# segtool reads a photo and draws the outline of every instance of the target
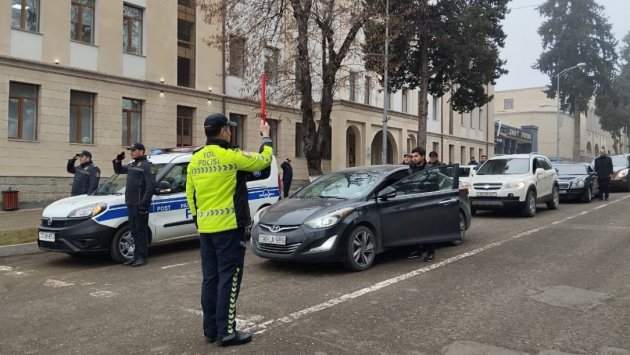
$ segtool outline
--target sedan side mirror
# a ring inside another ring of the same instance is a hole
[[[156,189],[156,194],[167,194],[172,192],[172,188],[170,183],[167,181],[160,181],[159,185]]]
[[[396,196],[396,189],[390,186],[388,186],[378,192],[377,197],[378,199],[385,200],[392,198]]]

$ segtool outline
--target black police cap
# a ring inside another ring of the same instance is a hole
[[[236,127],[237,123],[229,120],[226,116],[221,113],[215,113],[210,115],[205,119],[204,123],[204,127],[207,128],[218,128],[227,125],[234,127]]]

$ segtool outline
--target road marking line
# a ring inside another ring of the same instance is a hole
[[[177,267],[186,265],[191,264],[190,262],[188,263],[183,263],[171,265],[161,267],[161,269],[165,269]]]
[[[485,246],[449,258],[442,261],[380,282],[368,287],[356,291],[324,302],[319,304],[290,314],[286,316],[271,320],[242,329],[256,334],[261,334],[280,325],[291,323],[310,314],[324,310],[345,302],[365,295],[371,293],[421,274],[423,274],[435,269],[500,246],[510,241],[518,239],[538,232],[561,223],[568,221],[583,215],[581,212],[574,215],[566,217],[562,219],[515,235],[498,242],[491,243]],[[620,199],[598,206],[593,210],[602,208],[630,197],[630,194]]]
[[[76,285],[73,283],[61,281],[60,280],[48,279],[44,284],[44,286],[56,288],[73,286]]]

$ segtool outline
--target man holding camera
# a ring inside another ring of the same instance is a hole
[[[115,160],[113,160],[113,167],[116,174],[127,174],[125,197],[125,201],[127,205],[130,230],[135,246],[133,259],[124,263],[123,265],[137,267],[147,264],[148,234],[148,221],[152,197],[154,193],[156,182],[156,176],[157,170],[153,164],[147,160],[145,153],[145,146],[141,143],[135,143],[126,149],[128,149],[133,160],[125,166],[121,165],[125,157],[124,151],[117,155]]]
[[[75,196],[85,194],[93,194],[98,188],[100,176],[100,170],[92,161],[92,154],[86,150],[81,151],[83,152],[77,154],[72,158],[68,160],[67,167],[68,173],[74,174],[73,184],[71,190],[71,196]],[[76,167],[75,165],[76,160],[79,160],[80,164]]]

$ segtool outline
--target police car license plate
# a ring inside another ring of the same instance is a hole
[[[261,243],[270,244],[281,245],[285,245],[286,243],[286,236],[273,235],[259,234],[258,237],[258,242]]]
[[[44,241],[50,242],[54,242],[55,240],[55,233],[51,232],[39,232],[38,235],[38,239]]]
[[[497,192],[493,191],[478,191],[477,194],[479,196],[497,196]]]

